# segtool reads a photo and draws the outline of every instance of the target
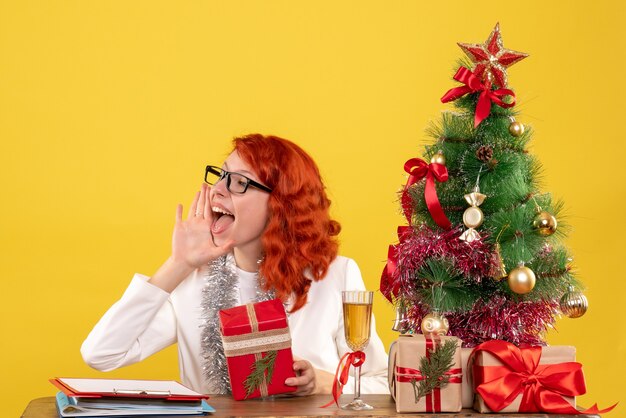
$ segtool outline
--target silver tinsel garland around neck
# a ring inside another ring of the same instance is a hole
[[[219,319],[219,310],[231,308],[237,305],[239,301],[239,290],[238,285],[239,279],[233,254],[228,254],[217,259],[209,264],[204,287],[202,291],[202,300],[201,305],[202,313],[201,353],[204,376],[212,394],[227,394],[231,392],[226,360],[221,339]],[[273,291],[266,292],[261,290],[261,284],[257,281],[255,303],[276,298]]]

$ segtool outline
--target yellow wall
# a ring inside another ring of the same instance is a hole
[[[80,343],[107,307],[121,294],[134,271],[151,274],[167,256],[176,203],[187,204],[199,186],[205,163],[221,163],[232,136],[250,132],[271,133],[296,140],[317,159],[330,190],[334,214],[343,225],[342,253],[358,260],[370,289],[375,289],[400,217],[395,191],[404,183],[403,161],[421,154],[426,137],[422,130],[444,109],[438,98],[455,83],[451,79],[461,52],[455,42],[483,42],[498,20],[506,47],[531,53],[531,57],[509,69],[510,83],[517,90],[521,121],[535,127],[533,151],[545,166],[545,190],[565,200],[572,231],[569,242],[592,309],[581,320],[560,319],[549,343],[575,345],[586,372],[590,393],[579,402],[587,406],[597,400],[603,405],[622,399],[626,352],[623,215],[625,206],[624,83],[622,75],[626,7],[622,1],[596,1],[583,8],[564,1],[472,2],[414,1],[19,1],[3,0],[0,5],[0,276],[2,281],[0,390],[5,416],[17,416],[31,399],[56,393],[46,379],[55,376],[103,376],[84,365],[79,354]],[[178,378],[175,350],[170,349],[143,363],[109,374],[117,377]],[[375,309],[379,330],[387,345],[393,340],[391,307],[378,295]],[[625,416],[621,405],[612,417]]]

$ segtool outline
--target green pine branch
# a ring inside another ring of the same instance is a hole
[[[417,295],[420,300],[434,310],[442,312],[457,311],[465,309],[470,309],[480,295],[479,289],[465,281],[462,272],[455,268],[453,260],[445,258],[432,258],[427,260],[421,268],[415,273]]]
[[[246,390],[246,398],[262,385],[264,377],[268,383],[271,382],[272,376],[274,371],[274,367],[278,351],[276,350],[272,350],[267,352],[266,356],[254,362],[251,368],[251,372],[244,383],[244,386]],[[267,371],[267,375],[265,378],[265,375]]]
[[[574,286],[575,289],[582,290],[582,286],[576,278],[571,265],[572,259],[568,250],[561,246],[554,247],[548,252],[541,253],[528,265],[537,276],[537,282],[533,291],[529,294],[527,299],[531,300],[542,299],[550,299],[567,292],[569,286]]]
[[[421,398],[437,388],[444,388],[449,383],[450,375],[444,374],[454,366],[454,355],[457,349],[457,341],[452,339],[447,341],[442,345],[429,351],[429,356],[423,356],[420,361],[419,370],[423,378],[422,380],[411,379],[411,383],[414,389],[415,403],[418,403]]]

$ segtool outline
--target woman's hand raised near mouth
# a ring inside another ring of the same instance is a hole
[[[227,253],[233,248],[234,242],[230,241],[220,246],[215,245],[211,233],[211,226],[213,222],[213,215],[210,200],[210,188],[205,183],[196,195],[190,207],[187,218],[182,220],[183,206],[179,204],[176,211],[176,223],[174,229],[172,241],[172,254],[164,264],[149,281],[165,290],[170,292],[195,269]]]

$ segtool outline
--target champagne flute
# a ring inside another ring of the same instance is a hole
[[[345,338],[348,345],[353,351],[362,351],[367,347],[370,338],[371,318],[373,295],[373,291],[343,291],[342,295]],[[359,410],[369,410],[374,408],[367,404],[360,399],[360,382],[361,366],[355,366],[355,382],[354,399],[349,403],[342,406],[342,409]]]

